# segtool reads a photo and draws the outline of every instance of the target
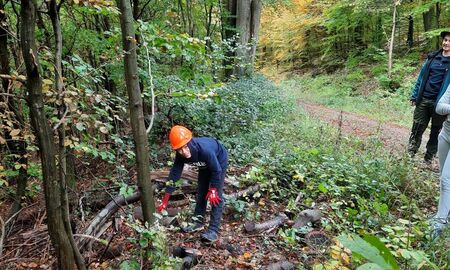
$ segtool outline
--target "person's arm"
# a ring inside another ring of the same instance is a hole
[[[174,160],[174,163],[169,173],[168,180],[165,192],[171,194],[176,188],[176,183],[181,177],[184,166],[184,163],[181,158],[177,154]]]
[[[178,155],[176,155],[173,166],[172,167],[169,174],[167,181],[167,185],[166,187],[164,196],[160,205],[158,206],[157,210],[160,214],[167,206],[168,202],[173,191],[175,190],[176,186],[176,182],[180,179],[184,165],[184,163]]]
[[[415,102],[417,98],[418,92],[422,83],[422,81],[425,71],[426,61],[422,66],[420,73],[413,88],[412,89],[412,93],[410,99],[411,102]]]
[[[450,113],[450,85],[449,85],[446,90],[442,97],[439,100],[436,106],[436,113],[442,115],[449,115]]]
[[[210,183],[206,199],[210,201],[211,205],[216,206],[218,205],[221,199],[219,196],[218,189],[220,185],[222,170],[222,169],[215,153],[213,152],[208,152],[207,155],[207,166],[211,173],[211,176]]]

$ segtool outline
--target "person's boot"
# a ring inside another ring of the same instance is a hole
[[[203,223],[195,222],[193,223],[192,223],[187,226],[182,228],[182,231],[186,233],[190,233],[200,231],[204,228],[204,224]]]
[[[218,240],[218,236],[217,232],[210,230],[207,231],[201,234],[201,240],[208,243],[212,243]]]
[[[434,155],[428,152],[426,152],[426,154],[424,156],[424,160],[427,165],[431,165],[432,163],[432,162]]]

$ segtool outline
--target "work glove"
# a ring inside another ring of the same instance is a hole
[[[165,208],[166,210],[168,203],[168,202],[171,195],[170,193],[166,192],[164,195],[162,202],[158,207],[157,210],[160,214]]]
[[[210,201],[210,202],[213,206],[217,206],[218,205],[220,200],[217,189],[215,188],[209,188],[206,198],[206,199]]]

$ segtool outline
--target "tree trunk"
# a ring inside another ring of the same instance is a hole
[[[222,40],[227,41],[228,47],[226,48],[225,57],[223,61],[224,69],[224,73],[225,79],[229,79],[233,74],[233,67],[235,54],[232,48],[236,47],[236,42],[232,41],[234,36],[236,35],[236,16],[237,0],[226,0],[222,5],[222,12],[221,16],[222,20]]]
[[[237,77],[241,77],[245,74],[245,70],[248,63],[247,52],[247,48],[250,37],[251,7],[251,0],[241,0],[237,1],[236,18],[236,27],[238,28],[239,36],[236,53],[237,61],[236,65],[234,69],[234,73]]]
[[[427,32],[435,28],[436,27],[435,24],[436,20],[435,19],[436,16],[434,7],[431,7],[430,9],[422,14],[423,18],[424,31]],[[429,46],[434,49],[439,39],[435,37],[433,37],[429,43]]]
[[[126,53],[124,58],[125,74],[125,79],[129,100],[130,117],[135,145],[137,168],[137,180],[138,188],[141,194],[141,202],[143,210],[144,219],[149,225],[153,223],[153,214],[155,210],[155,206],[153,198],[153,192],[151,187],[151,183],[149,167],[149,149],[148,142],[144,120],[143,109],[143,103],[139,86],[138,68],[137,64],[136,43],[134,32],[133,20],[133,16],[129,0],[118,0],[118,5],[121,12],[120,18],[121,24],[123,46]]]
[[[64,144],[65,138],[65,127],[64,121],[58,126],[58,135],[59,149],[58,153],[59,161],[59,178],[61,206],[61,216],[64,226],[65,232],[70,242],[77,267],[81,270],[86,268],[83,258],[73,238],[70,220],[69,205],[68,200],[66,174],[67,176],[66,148]],[[60,21],[59,8],[55,0],[50,0],[48,3],[49,14],[52,24],[55,40],[55,53],[54,51],[55,58],[54,62],[55,66],[55,85],[56,91],[60,100],[60,105],[58,105],[58,115],[61,120],[64,117],[66,108],[64,100],[64,95],[62,75],[62,47],[63,41]]]
[[[392,57],[393,53],[394,41],[396,25],[396,21],[397,5],[397,0],[395,0],[394,3],[393,14],[393,18],[391,35],[389,47],[389,51],[388,70],[388,78],[391,78],[392,68]]]
[[[46,117],[44,108],[41,77],[39,71],[39,63],[35,38],[36,14],[37,2],[30,0],[21,0],[21,33],[20,37],[23,57],[25,64],[27,76],[27,81],[26,85],[28,97],[27,101],[30,109],[31,123],[37,138],[40,152],[42,168],[44,192],[45,196],[47,215],[48,230],[58,261],[58,269],[71,270],[74,268],[74,253],[64,225],[60,193],[61,192],[55,157],[55,146],[53,140],[53,134]]]
[[[262,8],[262,1],[260,0],[253,0],[251,6],[251,34],[250,38],[251,38],[250,42],[252,42],[252,49],[250,52],[251,65],[253,66],[256,54],[257,42],[258,42],[259,34],[260,23]]]
[[[413,48],[414,42],[414,19],[412,15],[409,16],[408,26],[407,43],[409,48]]]

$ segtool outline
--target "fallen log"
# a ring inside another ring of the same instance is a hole
[[[126,198],[122,195],[117,196],[102,209],[92,221],[88,227],[83,234],[85,235],[96,236],[98,232],[103,226],[112,216],[119,208],[128,204],[132,204],[140,200],[140,194],[141,193],[137,192],[132,195]],[[82,252],[87,244],[92,241],[92,239],[86,238],[80,238],[77,242],[78,247]]]
[[[268,270],[290,270],[295,268],[295,265],[292,263],[288,261],[282,261],[278,262],[271,264],[264,269]]]
[[[313,223],[318,222],[321,218],[322,216],[320,210],[316,209],[308,209],[300,212],[293,226],[293,228],[298,229],[306,225],[310,222]]]
[[[248,233],[253,233],[270,229],[275,228],[283,224],[288,218],[284,213],[280,213],[278,216],[270,220],[266,221],[262,223],[256,223],[252,221],[249,221],[244,224],[245,231]]]
[[[257,184],[249,187],[241,191],[236,192],[229,195],[225,195],[225,198],[228,199],[237,199],[243,197],[247,195],[251,195],[255,193],[260,189],[260,185]]]

